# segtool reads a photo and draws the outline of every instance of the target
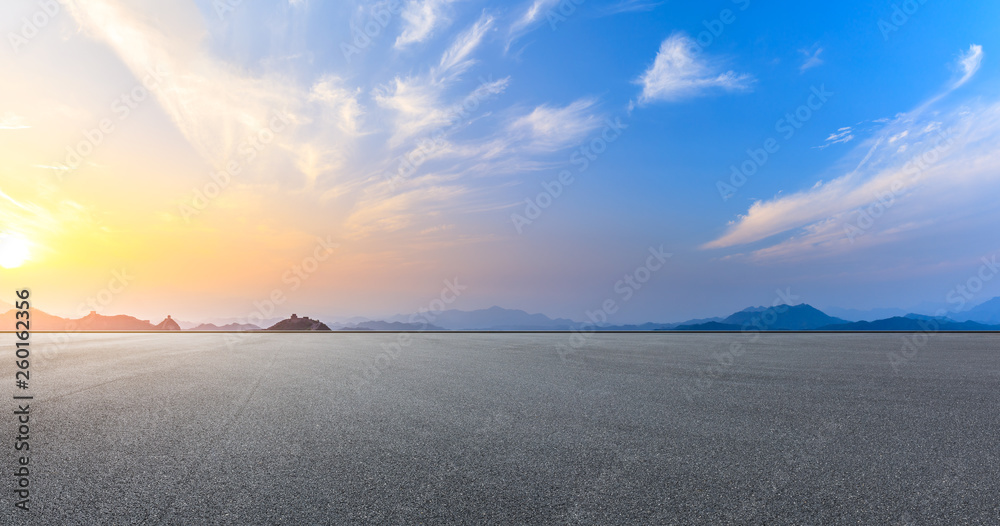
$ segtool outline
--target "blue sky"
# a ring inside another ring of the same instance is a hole
[[[994,231],[1000,157],[994,150],[1000,130],[996,52],[1000,5],[987,2],[852,2],[824,3],[585,1],[486,2],[435,0],[388,2],[154,2],[67,2],[51,24],[23,46],[11,42],[0,63],[23,79],[19,86],[2,88],[6,162],[1,189],[17,207],[0,210],[10,230],[31,238],[26,209],[54,224],[67,219],[65,203],[111,243],[148,243],[130,265],[146,277],[108,309],[160,312],[141,300],[152,296],[189,318],[242,309],[280,283],[284,270],[308,253],[316,238],[335,238],[340,251],[280,308],[332,316],[406,313],[434,298],[443,280],[460,276],[469,289],[452,307],[468,309],[498,305],[578,319],[611,298],[620,304],[612,322],[672,321],[773,303],[779,289],[818,307],[944,306],[949,291],[975,274],[983,259],[1000,251]],[[145,105],[63,186],[43,192],[12,180],[24,166],[39,171],[103,113],[109,101],[159,66],[168,73]],[[186,214],[210,174],[243,157],[240,141],[283,114],[289,124],[205,207]],[[646,263],[651,246],[674,255],[625,301],[618,281]],[[19,32],[18,20],[39,10],[32,2],[4,4],[5,31]],[[73,271],[95,284],[117,261],[104,259]],[[209,269],[211,286],[176,286],[193,268]],[[49,130],[50,146],[16,135],[26,129]],[[998,286],[988,282],[969,303],[1000,295]],[[200,293],[212,296],[201,308],[187,306],[183,298]],[[67,269],[54,264],[25,275],[39,279]],[[177,257],[178,238],[204,248]],[[46,114],[56,101],[68,107],[60,116]],[[82,297],[95,287],[88,283],[72,293]],[[571,184],[556,184],[567,170]]]

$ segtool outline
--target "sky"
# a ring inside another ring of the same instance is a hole
[[[985,1],[835,2],[584,0],[475,1],[471,0],[317,1],[20,0],[0,3],[0,198],[0,273],[4,288],[30,287],[38,309],[65,316],[126,313],[157,321],[168,315],[185,320],[297,313],[325,319],[410,313],[436,304],[467,311],[497,305],[583,321],[606,306],[609,323],[677,321],[788,301],[827,307],[957,308],[956,287],[966,308],[1000,294],[991,260],[999,253],[1000,83],[998,67],[1000,4]]]

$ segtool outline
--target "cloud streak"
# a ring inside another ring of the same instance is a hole
[[[24,123],[24,119],[22,116],[11,113],[0,115],[0,130],[14,130],[31,128]]]
[[[973,44],[965,53],[961,54],[958,61],[958,65],[962,75],[953,85],[954,89],[963,85],[967,82],[977,73],[981,65],[983,57],[983,51],[982,46]]]
[[[399,49],[428,40],[437,30],[447,26],[451,22],[445,15],[445,9],[456,0],[411,0],[406,3],[401,14],[404,21],[404,31],[396,38],[395,47]]]
[[[1000,172],[1000,157],[994,149],[1000,138],[1000,101],[972,107],[964,105],[928,112],[928,102],[891,120],[874,136],[857,147],[854,156],[865,156],[856,168],[828,182],[821,182],[806,190],[755,203],[720,236],[704,245],[704,249],[721,249],[756,243],[766,244],[748,255],[758,261],[848,252],[891,241],[937,221],[986,205],[994,193],[984,189],[996,187],[996,173]],[[968,81],[978,68],[982,55],[982,49],[974,45],[958,62],[964,76],[949,91]],[[843,128],[828,138],[827,145],[845,141],[853,135],[851,128]],[[874,214],[869,210],[877,210],[878,220],[860,217]],[[931,99],[932,104],[940,99],[940,95]]]
[[[700,50],[697,43],[684,34],[678,33],[669,37],[662,42],[654,62],[636,82],[642,86],[642,90],[639,101],[643,104],[660,101],[672,101],[699,96],[714,90],[729,91],[748,91],[754,82],[752,75],[731,71],[724,71],[707,59],[702,58],[696,50]]]
[[[808,70],[822,65],[825,62],[820,58],[820,54],[825,50],[818,46],[814,51],[806,49],[799,51],[804,55],[805,59],[799,69],[800,73],[803,73]]]

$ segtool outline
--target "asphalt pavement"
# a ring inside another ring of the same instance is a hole
[[[14,389],[13,334],[0,335],[10,341],[8,359],[0,360],[0,381],[10,385],[0,426],[0,463],[4,472],[1,524],[1000,524],[1000,347],[996,334],[597,334],[172,334],[34,334],[29,390]],[[17,405],[10,394],[30,394],[30,512],[15,508]]]

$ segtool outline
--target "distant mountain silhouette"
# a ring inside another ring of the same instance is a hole
[[[354,317],[332,325],[334,329],[394,331],[448,330],[541,331],[595,329],[601,331],[739,331],[776,330],[889,331],[1000,331],[1000,296],[987,301],[968,311],[953,315],[961,318],[936,317],[914,313],[877,320],[853,322],[829,315],[807,304],[766,307],[750,307],[724,318],[706,318],[677,323],[607,324],[596,327],[564,318],[551,318],[543,314],[530,314],[522,310],[495,307],[471,311],[449,310],[426,317],[434,317],[430,324],[404,314],[383,320]],[[80,319],[69,319],[51,315],[32,308],[31,330],[42,331],[178,331],[186,327],[169,315],[158,325],[126,315],[104,316],[93,311]],[[332,327],[321,321],[292,315],[289,319],[275,321],[266,331],[296,331],[305,330],[330,331]],[[262,330],[258,325],[239,323],[224,324],[203,323],[190,329],[201,331],[235,331]],[[0,327],[14,327],[16,310],[10,309],[0,315]],[[978,320],[998,320],[989,323]]]
[[[32,307],[30,321],[32,330],[39,331],[143,331],[166,330],[180,330],[179,325],[169,316],[157,326],[146,320],[142,320],[126,315],[105,316],[92,311],[84,317],[77,319],[69,319],[52,315]],[[17,310],[11,309],[0,316],[0,327],[13,327]]]
[[[832,324],[848,323],[846,320],[830,316],[807,304],[800,304],[794,306],[782,305],[768,308],[760,307],[755,307],[738,312],[724,319],[722,323],[742,327],[746,326],[751,330],[809,330]]]
[[[307,317],[299,317],[293,313],[290,318],[283,320],[265,330],[272,331],[330,331],[331,329],[323,323],[317,320],[313,320]]]
[[[795,306],[783,305],[772,307],[751,307],[735,313],[720,321],[711,321],[703,323],[688,323],[677,326],[673,330],[684,331],[745,331],[796,330],[812,330],[828,325],[847,323],[847,321],[839,318],[829,316],[821,311],[807,304],[800,304]]]
[[[67,330],[66,326],[70,320],[55,316],[50,315],[42,311],[35,309],[31,309],[30,328],[35,331],[58,331]],[[16,321],[15,318],[17,310],[11,309],[0,315],[0,330],[13,330]]]
[[[641,324],[611,325],[602,325],[597,328],[603,331],[659,331],[674,330],[682,326],[702,324],[712,322],[721,322],[722,318],[715,317],[711,318],[694,319],[683,322],[675,323],[657,323],[649,322]]]
[[[155,326],[149,320],[141,320],[131,316],[123,315],[103,316],[91,310],[91,313],[77,320],[66,320],[64,329],[56,329],[60,330],[93,331],[142,331],[155,330]],[[33,310],[33,318],[37,316],[37,310]]]
[[[994,325],[987,325],[969,321],[961,322],[945,319],[929,317],[893,317],[886,319],[869,322],[865,321],[833,325],[819,328],[822,330],[843,331],[922,331],[926,332],[947,331],[983,331],[1000,330],[1000,326]]]
[[[694,324],[686,324],[677,326],[672,330],[679,331],[741,331],[743,326],[732,324],[719,322],[717,321],[710,321],[710,322]],[[748,330],[760,330],[751,328],[748,327]]]
[[[210,323],[206,323],[195,326],[188,330],[197,331],[241,331],[262,330],[262,328],[252,324],[244,324],[232,323],[220,326]]]
[[[918,320],[934,320],[950,322],[956,321],[945,316],[932,316],[920,314],[913,313],[909,313],[901,317],[908,318]],[[877,319],[872,321],[878,321]]]
[[[339,330],[364,330],[387,331],[410,331],[433,330],[448,330],[435,325],[428,324],[395,322],[377,321],[365,321],[352,326],[343,327]]]
[[[181,329],[177,322],[172,319],[170,315],[166,315],[168,317],[159,324],[155,326],[155,330],[162,330],[177,331],[181,330]]]
[[[860,321],[870,321],[898,316],[903,316],[908,311],[898,308],[877,308],[864,310],[848,308],[831,307],[822,309],[822,311],[832,316],[840,318],[849,322]]]
[[[559,318],[552,319],[543,314],[530,314],[522,310],[508,309],[495,306],[490,308],[471,311],[448,310],[432,315],[428,315],[430,323],[448,330],[569,330],[581,325],[573,320]],[[407,323],[411,323],[411,315],[397,315],[386,320]]]
[[[995,297],[967,311],[949,315],[957,321],[972,321],[987,324],[1000,324],[1000,297]]]
[[[155,326],[149,320],[140,320],[132,316],[124,315],[104,316],[92,311],[88,315],[78,320],[71,320],[70,325],[75,321],[75,326],[74,330],[97,331],[116,331],[127,330],[142,331],[155,330]]]
[[[188,321],[177,319],[175,317],[174,321],[177,323],[181,330],[190,330],[197,326],[203,323],[196,323]]]
[[[198,324],[192,325],[192,328],[198,325],[215,325],[221,327],[234,324],[239,325],[250,325],[250,320],[245,316],[243,317],[214,317],[200,320]],[[273,325],[286,318],[282,316],[280,317],[259,318],[253,317],[253,325],[257,326],[260,330]]]

